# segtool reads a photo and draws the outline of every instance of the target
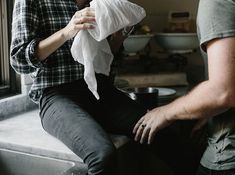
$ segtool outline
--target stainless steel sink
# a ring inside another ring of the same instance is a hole
[[[66,175],[68,174],[64,172],[70,172],[69,169],[74,168],[76,164],[74,162],[62,160],[51,158],[40,156],[25,153],[14,151],[4,149],[0,149],[0,175],[61,175],[66,174]],[[77,173],[76,175],[83,174],[82,171],[81,173]],[[68,175],[72,175],[73,173],[69,174]]]

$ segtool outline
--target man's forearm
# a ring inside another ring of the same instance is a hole
[[[179,98],[172,103],[168,105],[167,110],[167,116],[169,120],[178,120],[199,119],[212,117],[223,112],[227,110],[232,106],[227,105],[226,102],[225,96],[223,93],[223,89],[217,88],[217,86],[215,86],[211,85],[209,81],[204,81],[206,82],[201,83],[188,94],[180,98]]]

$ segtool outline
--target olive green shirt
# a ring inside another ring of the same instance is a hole
[[[208,124],[208,146],[205,151],[201,159],[201,163],[204,167],[215,170],[222,170],[231,169],[235,168],[235,108],[234,108],[222,114],[211,119]],[[205,46],[207,42],[216,38],[235,37],[235,0],[200,0],[199,4],[197,20],[198,31],[198,35],[200,42],[202,50],[206,53]]]

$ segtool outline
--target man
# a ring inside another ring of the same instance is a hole
[[[135,134],[135,140],[142,143],[146,141],[150,144],[153,140],[158,131],[168,126],[176,120],[191,120],[195,119],[199,120],[194,129],[198,129],[208,121],[208,145],[201,159],[201,165],[198,171],[198,175],[220,174],[233,175],[235,174],[235,104],[235,19],[235,0],[201,0],[199,4],[197,21],[198,29],[198,35],[202,51],[206,53],[208,58],[208,80],[201,83],[185,96],[179,98],[167,105],[153,109],[144,115],[137,123],[133,131]]]

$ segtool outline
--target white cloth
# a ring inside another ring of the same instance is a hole
[[[89,89],[94,95],[99,100],[99,96],[97,92],[97,83],[94,72],[104,74],[108,76],[110,71],[110,67],[113,59],[113,55],[109,46],[108,42],[106,38],[113,33],[114,33],[127,26],[132,26],[140,22],[146,15],[145,10],[141,7],[137,5],[126,0],[94,0],[90,3],[90,7],[95,10],[95,17],[96,21],[94,24],[95,28],[87,30],[81,30],[76,36],[72,45],[71,50],[72,55],[75,60],[84,65],[85,72],[84,73],[84,78],[87,84]]]

